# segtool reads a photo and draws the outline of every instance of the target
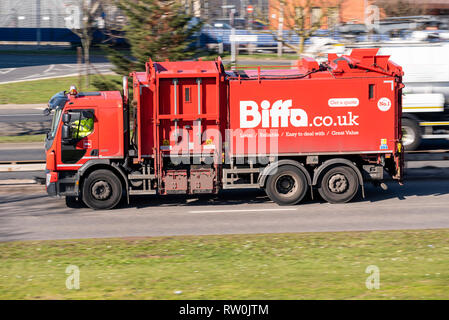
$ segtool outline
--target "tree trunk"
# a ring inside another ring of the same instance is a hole
[[[300,36],[299,43],[298,52],[297,52],[299,57],[301,56],[304,50],[305,37],[304,36]]]
[[[90,5],[90,1],[83,0],[83,28],[82,33],[83,37],[82,41],[84,53],[85,75],[85,90],[88,90],[90,83],[89,75],[90,71],[90,46],[91,40],[90,31],[91,23],[89,15]]]
[[[90,84],[90,74],[89,76],[90,70],[90,47],[89,41],[86,41],[85,45],[84,46],[84,54],[85,72],[85,88],[87,91]]]

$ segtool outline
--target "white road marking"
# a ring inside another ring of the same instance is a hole
[[[33,78],[40,79],[38,78],[43,76],[42,75],[40,72],[39,74],[35,74],[23,77],[20,79],[29,79]]]
[[[56,65],[52,64],[43,72],[46,73],[47,73],[52,70],[55,66]]]
[[[10,72],[16,70],[16,68],[7,68],[5,69],[0,69],[0,74],[5,74]]]
[[[219,210],[221,209],[215,210],[207,210],[189,211],[189,213],[224,213],[243,212],[258,212],[277,211],[295,211],[298,209],[296,208],[273,208],[271,209],[247,209],[229,210],[225,209]]]
[[[13,72],[10,77],[13,77],[18,80],[2,81],[0,79],[0,84],[15,83],[19,82],[41,80],[59,78],[75,76],[79,76],[79,69],[84,72],[84,64],[80,65],[76,64],[52,64],[50,65],[45,65],[40,68],[36,68],[36,66],[29,67],[17,68],[0,69],[0,75],[2,75],[10,72],[16,70],[28,68],[27,70],[34,70],[29,72],[40,72],[38,73],[34,73],[30,75],[18,78],[16,74],[15,78]],[[92,63],[91,65],[92,69],[90,73],[93,74],[97,73],[106,74],[116,74],[110,69],[112,68],[111,64],[107,63]],[[46,68],[45,70],[42,69]]]
[[[42,77],[30,79],[26,79],[22,78],[21,80],[7,81],[1,82],[0,80],[0,84],[14,83],[25,82],[31,81],[42,80],[52,79],[70,77],[77,76],[80,74],[76,73],[72,73],[74,74],[67,74],[59,76],[46,77]],[[107,74],[115,74],[111,72],[112,73],[104,73]],[[36,76],[38,75],[33,75]]]

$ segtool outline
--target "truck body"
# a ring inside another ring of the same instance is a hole
[[[315,188],[324,200],[333,203],[350,201],[363,188],[366,180],[381,184],[385,171],[401,183],[403,175],[403,151],[401,139],[402,68],[389,60],[388,56],[377,55],[377,49],[355,49],[350,55],[340,56],[329,54],[328,61],[320,64],[309,58],[304,58],[290,69],[262,69],[225,71],[220,58],[215,61],[147,62],[145,72],[131,72],[133,97],[129,97],[128,78],[124,78],[123,97],[117,92],[58,93],[50,100],[49,108],[55,110],[51,131],[47,138],[47,190],[50,195],[66,196],[68,205],[81,201],[93,209],[107,209],[115,207],[123,197],[129,199],[130,195],[218,193],[221,189],[262,188],[273,201],[281,205],[292,205],[300,202],[309,191],[313,197]]]

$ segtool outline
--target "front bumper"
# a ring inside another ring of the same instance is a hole
[[[58,195],[57,190],[57,182],[52,182],[54,183],[47,183],[46,187],[47,193],[50,196],[54,197]]]
[[[58,177],[56,181],[52,181],[51,174],[51,172],[47,170],[46,173],[46,186],[47,194],[54,197],[57,196],[79,196],[78,180],[78,176],[76,175],[69,177],[65,177],[61,178],[61,176],[58,172]],[[55,172],[52,173],[54,176]]]

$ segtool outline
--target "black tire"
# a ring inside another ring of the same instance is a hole
[[[303,199],[306,194],[308,186],[307,180],[305,174],[301,170],[294,166],[290,165],[284,165],[277,168],[276,172],[268,177],[265,190],[271,200],[280,205],[293,205],[299,203]]]
[[[322,177],[320,182],[319,193],[324,200],[330,203],[345,203],[350,201],[358,193],[359,187],[359,181],[357,173],[351,168],[347,166],[343,165],[338,165],[330,168],[326,171]]]
[[[65,199],[66,206],[69,208],[82,208],[83,206],[82,200],[77,198],[78,197],[72,196],[66,196]]]
[[[404,149],[405,150],[409,150],[409,151],[417,149],[420,146],[422,138],[421,131],[416,121],[410,119],[404,118],[406,119],[402,119],[402,132],[403,136],[402,138],[402,142]]]
[[[91,208],[97,210],[102,210],[111,209],[117,206],[121,199],[123,194],[121,181],[114,173],[108,170],[102,169],[90,173],[83,183],[82,191],[82,198],[85,204]]]

